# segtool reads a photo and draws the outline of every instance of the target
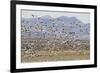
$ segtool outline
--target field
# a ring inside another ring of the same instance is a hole
[[[62,40],[54,39],[56,40],[46,39],[30,39],[26,38],[28,39],[22,39],[22,43],[21,56],[21,62],[25,63],[26,62],[37,62],[52,61],[62,61],[67,60],[65,61],[72,60],[85,60],[90,59],[90,51],[89,47],[90,48],[88,43],[90,42],[86,40],[80,40],[70,41],[66,41],[66,39],[64,43],[64,40],[60,39]],[[49,44],[48,42],[49,40]]]
[[[24,62],[36,62],[49,61],[58,61],[71,60],[86,60],[90,58],[90,54],[89,51],[39,51],[34,54],[34,52],[32,53],[27,52],[29,51],[24,52],[26,51],[22,50],[23,53],[27,53],[24,55],[23,54],[21,55],[22,59],[21,61]]]

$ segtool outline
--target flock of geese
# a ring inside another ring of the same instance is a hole
[[[21,32],[25,32],[25,33],[28,33],[28,36],[31,37],[32,33],[34,33],[35,30],[35,34],[36,32],[42,32],[43,33],[42,35],[43,35],[43,38],[46,38],[46,34],[48,35],[48,36],[51,35],[53,37],[54,36],[55,38],[58,37],[58,34],[60,34],[60,38],[63,38],[62,32],[64,35],[66,35],[66,38],[68,35],[70,35],[70,37],[75,36],[75,32],[73,31],[73,32],[70,32],[69,33],[67,32],[68,30],[67,27],[64,26],[64,22],[62,22],[62,27],[59,29],[59,28],[56,27],[57,24],[56,24],[56,22],[53,22],[53,19],[49,19],[49,21],[51,21],[52,22],[52,26],[50,26],[45,23],[46,25],[42,25],[44,22],[43,21],[40,21],[40,24],[37,23],[35,25],[30,25],[27,27],[25,25],[22,24],[21,26],[23,27],[21,27]],[[41,19],[41,17],[38,17],[38,20]],[[60,19],[57,19],[58,21],[61,21]],[[83,32],[83,30],[80,29],[81,32]],[[34,18],[34,15],[31,16]],[[26,23],[29,24],[29,22]],[[46,31],[49,33],[46,33]],[[60,30],[60,29],[62,29]],[[56,32],[58,32],[56,33]],[[23,36],[24,36],[24,35]]]
[[[46,24],[45,26],[41,25],[41,24],[45,23],[41,21],[40,24],[35,24],[33,27],[32,25],[28,27],[27,27],[24,25],[22,25],[21,30],[21,32],[24,32],[30,34],[27,36],[31,37],[32,36],[32,32],[34,31],[39,32],[43,32],[43,38],[46,38],[46,34],[44,28],[44,27],[48,30],[45,30],[51,33],[48,33],[47,37],[48,36],[51,34],[56,33],[57,30],[58,34],[60,34],[60,37],[62,40],[63,36],[61,33],[65,34],[67,38],[68,37],[72,37],[75,36],[76,33],[75,32],[71,32],[67,33],[67,31],[65,30],[67,30],[65,26],[64,27],[64,22],[62,22],[62,28],[60,29],[62,29],[60,32],[58,28],[54,28],[56,27],[56,23],[55,22],[54,23],[52,19],[49,20],[53,22],[53,25],[48,27]],[[39,48],[39,46],[38,41],[36,40],[31,40],[30,44],[28,40],[26,43],[29,43],[27,44],[24,43],[26,42],[22,42],[22,45],[23,43],[22,48],[26,48],[24,54],[25,56],[25,53],[29,53],[30,54],[35,55],[36,51],[35,53],[36,50],[34,50],[38,47],[36,47],[37,44]],[[65,41],[62,41],[59,45],[64,43],[71,44],[71,42],[69,41],[63,40]],[[80,48],[80,46],[75,45],[71,45],[69,46],[73,48],[71,49],[76,48]],[[53,42],[51,47],[50,46],[49,44],[49,48],[51,48],[55,47],[54,46]],[[54,37],[56,38],[59,36],[56,34],[54,34]],[[51,41],[47,39],[48,43],[52,42]],[[51,40],[54,42],[55,41],[59,42],[56,40]],[[40,17],[38,17],[38,20],[42,18]],[[44,46],[42,44],[44,43],[41,43],[41,46]],[[78,43],[81,44],[80,40]],[[35,49],[30,49],[30,48],[34,48],[35,47]],[[34,15],[31,16],[34,18]],[[58,21],[61,21],[59,18]],[[30,31],[31,28],[33,31]],[[84,32],[82,30],[79,31]],[[24,37],[23,35],[22,37]],[[41,41],[40,39],[39,41]],[[80,27],[81,29],[81,26]]]

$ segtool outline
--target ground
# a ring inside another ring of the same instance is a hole
[[[72,60],[85,60],[90,59],[90,51],[88,50],[79,51],[67,50],[63,50],[55,51],[47,50],[49,51],[45,50],[47,51],[40,50],[42,51],[32,52],[31,50],[27,50],[23,49],[20,51],[22,52],[21,57],[21,62],[25,63],[26,62],[37,62],[50,61],[63,61],[67,60],[65,61]]]

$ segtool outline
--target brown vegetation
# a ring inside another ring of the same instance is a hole
[[[25,38],[23,39],[22,37],[22,44],[21,49],[22,47],[21,52],[21,61],[24,62],[31,62],[46,61],[52,61],[67,60],[86,60],[90,58],[90,50],[89,41],[85,40],[73,40],[75,41],[71,40],[70,41],[59,39],[43,39],[37,38],[39,39],[34,38],[36,39],[29,38],[25,39]]]

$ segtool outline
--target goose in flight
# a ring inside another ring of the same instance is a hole
[[[34,18],[34,15],[31,16]]]

